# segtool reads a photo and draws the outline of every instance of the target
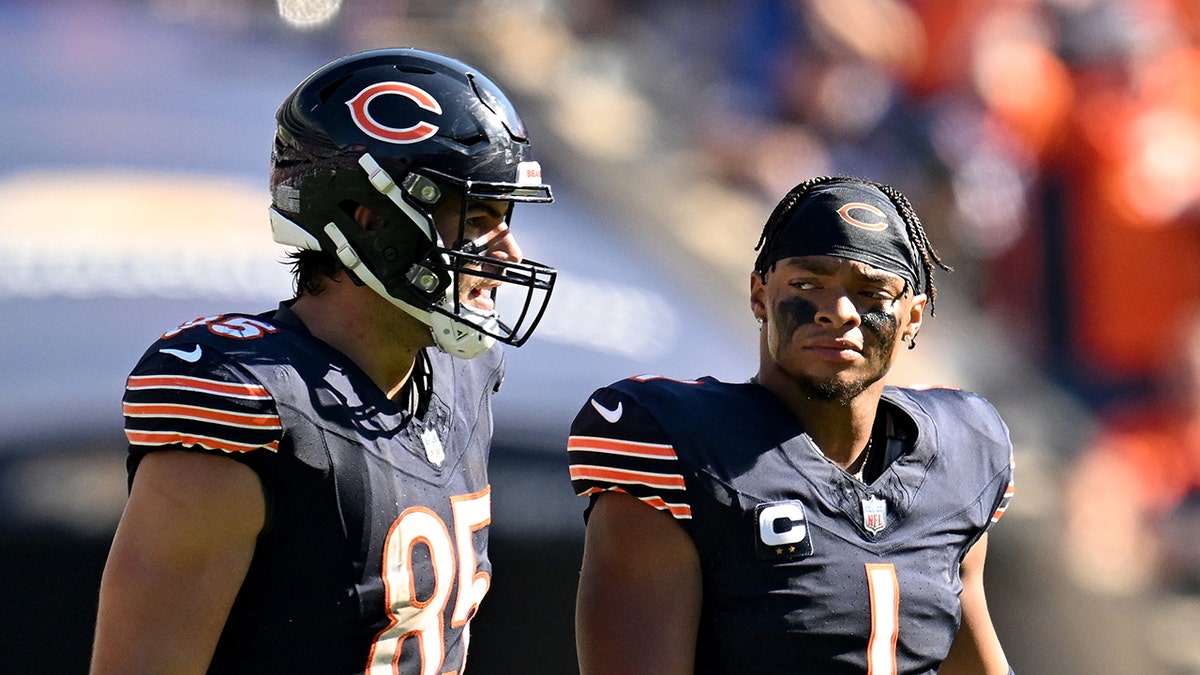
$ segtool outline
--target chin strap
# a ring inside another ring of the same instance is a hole
[[[469,359],[482,355],[494,344],[495,339],[481,332],[477,328],[439,312],[422,310],[389,294],[382,282],[361,260],[348,240],[335,223],[325,225],[324,231],[336,247],[336,255],[340,263],[366,286],[408,314],[429,327],[434,344],[441,350],[459,358]]]

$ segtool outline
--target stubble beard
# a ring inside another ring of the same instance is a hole
[[[881,375],[845,381],[834,379],[820,379],[809,376],[795,376],[795,380],[799,388],[804,395],[813,400],[840,405],[847,405],[859,396],[883,377]]]

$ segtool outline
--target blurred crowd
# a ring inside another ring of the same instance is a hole
[[[772,202],[804,176],[835,173],[862,175],[894,184],[909,196],[970,299],[999,320],[1028,356],[1097,420],[1065,458],[1066,556],[1078,581],[1097,590],[1132,593],[1155,585],[1187,594],[1200,592],[1200,2],[1192,0],[724,0],[641,2],[610,0],[575,4],[570,21],[575,34],[594,40],[641,40],[653,66],[638,68],[642,88],[664,98],[678,135],[695,148],[709,176]],[[686,77],[673,64],[690,63]]]

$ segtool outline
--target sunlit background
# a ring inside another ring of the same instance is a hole
[[[86,672],[100,570],[126,493],[120,403],[124,376],[158,333],[197,316],[228,311],[265,312],[290,294],[290,277],[268,232],[266,178],[275,107],[298,81],[330,59],[368,47],[413,46],[442,51],[481,67],[518,102],[557,202],[549,207],[518,207],[514,222],[527,255],[560,268],[561,283],[542,328],[523,349],[509,352],[509,376],[498,399],[494,466],[493,587],[475,624],[469,673],[574,673],[571,616],[582,537],[582,501],[570,495],[564,448],[569,421],[594,387],[637,373],[746,379],[756,369],[756,334],[745,296],[753,249],[766,214],[789,188],[814,174],[854,174],[893,184],[910,198],[954,274],[940,276],[937,314],[891,376],[897,384],[944,384],[977,390],[995,403],[1011,425],[1018,466],[1017,500],[993,533],[987,571],[990,608],[1017,673],[1200,674],[1200,100],[1200,4],[1194,0],[180,0],[10,0],[0,5],[0,594],[0,673]]]

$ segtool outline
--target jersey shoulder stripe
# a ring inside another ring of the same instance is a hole
[[[670,460],[677,459],[673,446],[665,444],[640,442],[594,436],[571,436],[568,441],[568,452],[593,452],[641,458]]]
[[[668,502],[657,496],[653,496],[642,499],[643,502],[657,509],[669,512],[672,516],[678,520],[690,520],[692,517],[692,511],[690,505],[683,503],[676,503]]]
[[[1010,453],[1010,463],[1009,480],[1004,493],[992,515],[991,524],[995,524],[1004,515],[1012,501],[1015,491],[1015,456]]]
[[[126,417],[148,417],[175,418],[183,420],[206,421],[238,427],[251,428],[280,429],[280,418],[276,415],[226,411],[191,405],[172,404],[136,403],[125,402],[122,407]]]
[[[146,432],[127,429],[126,436],[131,445],[144,446],[157,446],[180,445],[187,447],[198,447],[203,449],[221,451],[227,453],[243,453],[263,449],[273,452],[278,452],[279,440],[273,440],[264,444],[258,442],[247,444],[238,443],[221,438],[208,437],[178,432]]]
[[[570,474],[573,481],[609,482],[613,483],[641,485],[652,488],[671,490],[683,490],[687,488],[682,476],[676,473],[657,473],[616,468],[604,466],[573,463],[570,468]]]
[[[630,491],[617,486],[597,487],[596,486],[585,490],[578,495],[584,497],[590,497],[607,492],[620,492],[634,496],[655,509],[668,512],[678,520],[690,520],[692,516],[692,510],[690,505],[686,503],[668,502],[659,496],[653,495],[638,497]]]
[[[605,388],[596,392],[582,408],[574,421],[567,444],[570,476],[574,490],[579,496],[592,496],[607,491],[620,491],[634,496],[653,508],[668,512],[677,519],[690,519],[692,515],[683,468],[675,449],[652,414],[631,393],[613,388]],[[622,411],[616,419],[600,411]]]
[[[1005,492],[1000,504],[993,513],[991,520],[993,524],[1000,520],[1000,519],[1007,510],[1010,503],[1015,492],[1015,488],[1014,483],[1010,482]]]
[[[267,400],[271,398],[266,388],[260,385],[235,383],[182,375],[131,375],[127,381],[127,390],[160,389],[176,389],[205,394],[216,394],[236,398]]]
[[[192,364],[152,349],[128,378],[123,403],[126,436],[131,446],[147,451],[175,445],[230,454],[242,454],[259,450],[278,452],[283,434],[283,427],[274,399],[266,388],[247,372],[229,363],[211,347],[198,362]]]

